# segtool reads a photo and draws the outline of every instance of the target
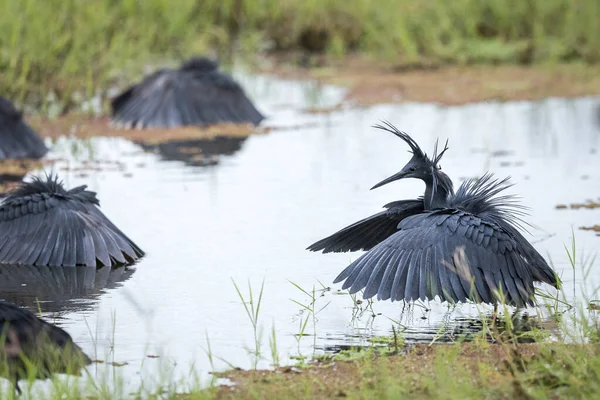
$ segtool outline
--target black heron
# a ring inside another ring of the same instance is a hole
[[[41,158],[46,154],[48,150],[43,141],[38,135],[23,119],[23,113],[15,108],[11,101],[5,98],[0,96],[0,160],[7,159],[37,159]]]
[[[45,179],[34,177],[32,181],[22,183],[20,187],[8,193],[0,204],[0,263],[43,266],[84,266],[93,267],[131,265],[146,254],[110,221],[100,210],[96,193],[87,190],[85,185],[66,190],[57,176],[48,175]]]
[[[377,184],[373,188],[404,178],[418,178],[426,183],[425,195],[419,199],[396,201],[385,206],[386,210],[358,222],[308,247],[311,251],[336,252],[368,250],[337,276],[333,283],[344,281],[343,288],[355,293],[364,288],[364,299],[376,295],[379,300],[406,301],[438,299],[452,303],[469,301],[495,304],[502,303],[519,307],[534,305],[534,282],[542,282],[559,288],[560,282],[556,274],[537,251],[517,230],[522,225],[523,208],[511,195],[498,195],[509,187],[508,179],[497,180],[489,173],[479,178],[466,180],[455,193],[450,178],[442,172],[438,164],[448,146],[438,153],[436,146],[433,157],[429,158],[407,134],[388,123],[375,127],[391,132],[409,145],[413,154],[411,159],[401,171]]]
[[[191,125],[205,125],[221,123],[249,123],[257,125],[265,118],[254,106],[241,86],[230,76],[220,71],[218,63],[204,57],[195,57],[183,63],[178,69],[161,69],[148,76],[141,82],[130,87],[111,101],[112,117],[113,123],[120,127],[144,129],[149,128],[170,128]]]
[[[81,369],[93,362],[74,341],[66,331],[39,318],[29,311],[6,301],[0,301],[0,339],[3,343],[0,347],[1,362],[0,367],[0,375],[10,380],[14,383],[16,391],[21,395],[21,390],[18,384],[18,380],[33,377],[37,379],[48,379],[52,374],[60,373],[80,375]]]

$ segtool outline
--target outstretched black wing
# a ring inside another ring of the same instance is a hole
[[[559,288],[562,283],[556,274],[546,262],[539,252],[537,251],[517,229],[505,221],[500,220],[495,222],[512,237],[516,240],[518,252],[525,258],[530,265],[535,266],[531,271],[534,281],[543,282]]]
[[[148,76],[141,82],[127,89],[111,101],[112,117],[114,123],[127,127],[146,128],[166,128],[186,125],[188,121],[184,117],[181,110],[178,106],[176,99],[182,90],[182,83],[178,76],[178,71],[166,69],[161,69]]]
[[[38,135],[30,126],[26,124],[22,117],[22,113],[16,109],[10,101],[0,96],[0,160],[5,159],[19,159],[28,158],[35,159],[43,157],[48,151],[43,141]]]
[[[142,128],[169,128],[181,126],[211,124],[224,122],[237,123],[250,123],[257,125],[264,119],[263,115],[256,109],[243,90],[232,78],[218,71],[198,71],[188,68],[176,70],[159,70],[140,83],[128,89],[112,101],[113,121],[117,124]]]
[[[192,81],[191,89],[188,93],[190,97],[190,102],[194,107],[202,123],[209,124],[223,122],[260,124],[264,117],[255,107],[249,99],[240,85],[229,76],[219,71],[214,71],[198,76]]]
[[[0,263],[7,264],[62,266],[111,266],[131,264],[143,256],[144,252],[103,215],[97,207],[98,202],[94,193],[86,190],[84,185],[67,191],[50,177],[47,183],[38,179],[33,182],[24,183],[22,187],[11,193],[0,206]]]
[[[518,306],[533,305],[534,288],[533,283],[538,280],[533,271],[538,267],[533,261],[520,251],[515,238],[500,226],[469,213],[454,209],[445,209],[410,216],[399,223],[400,230],[352,263],[335,279],[335,283],[345,280],[343,289],[349,288],[352,294],[364,289],[364,297],[369,298],[377,294],[377,298],[383,300],[433,300],[437,295],[442,301],[461,302],[468,300],[476,302],[495,303],[500,302]]]
[[[400,221],[409,216],[423,212],[423,202],[421,198],[416,200],[403,200],[390,203],[384,206],[386,210],[357,222],[339,231],[328,237],[318,241],[307,248],[308,250],[315,251],[323,250],[323,253],[336,252],[350,252],[362,250],[369,250],[398,231],[398,226]]]

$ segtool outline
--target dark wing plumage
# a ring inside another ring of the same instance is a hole
[[[516,228],[528,224],[522,220],[522,216],[527,214],[523,211],[527,208],[517,202],[515,197],[511,195],[497,195],[513,185],[508,183],[510,177],[500,180],[494,179],[494,174],[486,173],[479,179],[471,179],[464,182],[459,188],[456,194],[449,197],[449,206],[458,208],[470,212],[496,224],[511,236],[516,241],[517,249],[532,267],[531,273],[536,281],[547,283],[555,287],[559,287],[561,283],[557,275],[538,252]]]
[[[195,79],[192,80],[188,91],[189,101],[193,107],[193,111],[200,122],[196,123],[212,124],[221,122],[244,123],[251,123],[258,126],[262,121],[264,117],[256,108],[245,93],[242,87],[229,76],[219,71],[213,71],[202,74],[194,74]]]
[[[496,223],[512,237],[516,240],[517,249],[527,261],[529,265],[532,265],[531,273],[535,281],[543,282],[551,285],[554,287],[560,287],[561,283],[556,273],[547,263],[541,255],[516,228],[502,220],[501,220]]]
[[[423,212],[423,199],[418,199],[414,200],[403,200],[390,203],[384,206],[386,210],[357,222],[335,233],[328,237],[318,241],[306,248],[312,251],[318,251],[323,250],[323,253],[336,252],[352,252],[362,250],[369,250],[398,231],[398,226],[400,221],[409,216]]]
[[[514,226],[519,220],[519,206],[513,203],[510,196],[495,196],[508,187],[506,179],[500,182],[493,180],[490,173],[481,178],[463,183],[455,195],[449,197],[447,208],[428,211],[405,218],[398,224],[399,231],[388,238],[357,259],[335,279],[335,283],[345,280],[342,288],[349,289],[352,294],[364,288],[364,298],[370,298],[376,294],[380,300],[433,300],[437,295],[442,301],[455,302],[472,301],[490,303],[503,303],[517,306],[534,305],[534,282],[545,282],[557,287],[561,284],[556,275],[539,254],[518,232]]]
[[[0,301],[0,336],[5,340],[2,344],[9,363],[8,367],[17,378],[28,377],[27,364],[23,362],[21,355],[26,356],[36,369],[35,374],[37,378],[46,378],[52,373],[66,373],[77,374],[83,366],[91,364],[91,360],[78,345],[74,343],[70,335],[64,330],[37,317],[29,311],[5,301]]]
[[[258,124],[265,118],[254,106],[240,86],[230,77],[207,64],[192,60],[185,63],[177,70],[164,69],[156,72],[145,79],[140,83],[129,88],[111,102],[113,120],[116,124],[141,128],[168,128],[191,125],[213,124],[222,122]]]
[[[447,209],[429,212],[409,217],[401,222],[399,231],[356,260],[335,279],[335,283],[345,280],[343,289],[349,288],[352,294],[365,288],[364,297],[369,298],[377,294],[379,300],[432,300],[437,296],[442,300],[454,303],[469,300],[476,302],[494,303],[499,302],[519,306],[533,304],[534,293],[532,267],[519,252],[515,240],[499,226],[464,211]],[[499,301],[496,291],[500,291],[504,296],[504,301]]]
[[[57,180],[50,177],[45,181],[37,178],[32,182],[24,183],[21,187],[10,193],[0,205],[0,263],[7,264],[60,266],[114,266],[131,264],[143,256],[144,252],[107,219],[99,209],[95,193],[85,190],[86,186],[82,186],[66,191]]]
[[[25,158],[36,159],[43,157],[48,150],[43,141],[33,129],[23,120],[21,112],[17,110],[10,101],[0,96],[0,160],[5,159],[21,159]]]
[[[175,71],[167,69],[161,69],[148,76],[141,82],[130,87],[111,101],[112,119],[114,123],[127,127],[150,128],[174,127],[185,125],[187,121],[176,103],[176,98],[183,91],[182,82]]]

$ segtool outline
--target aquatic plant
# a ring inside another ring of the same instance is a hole
[[[256,369],[258,363],[262,358],[262,354],[261,350],[262,344],[262,328],[259,324],[259,318],[262,299],[264,288],[264,279],[261,285],[260,291],[256,300],[254,297],[251,284],[248,281],[248,299],[245,298],[240,289],[232,278],[232,282],[241,301],[252,326],[254,342],[254,348],[247,348],[248,353],[252,355],[254,368]]]

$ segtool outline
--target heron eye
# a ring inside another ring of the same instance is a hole
[[[414,167],[410,167],[409,170],[411,172],[413,172],[417,169]]]

